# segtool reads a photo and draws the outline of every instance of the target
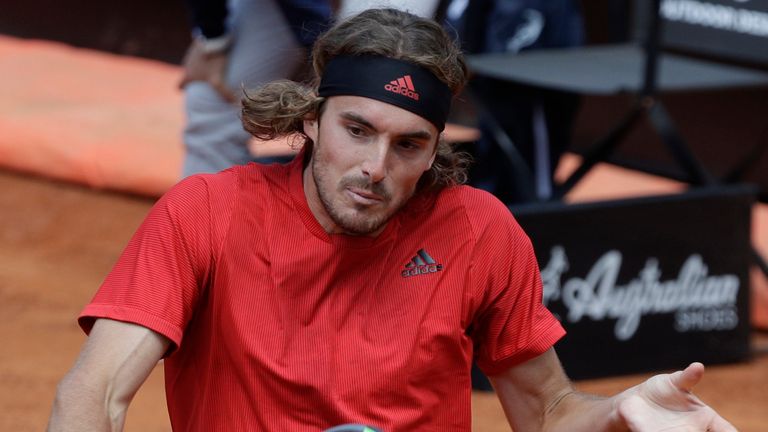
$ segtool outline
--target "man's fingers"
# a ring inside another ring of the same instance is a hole
[[[222,81],[211,82],[211,84],[216,91],[220,94],[223,99],[231,103],[233,103],[237,101],[234,94],[230,88]]]
[[[179,81],[178,84],[178,88],[181,90],[183,90],[190,81],[189,76],[185,73]]]
[[[683,391],[690,392],[695,385],[700,381],[704,373],[704,366],[700,363],[696,362],[689,365],[685,370],[676,372],[670,375],[670,380],[674,386]]]

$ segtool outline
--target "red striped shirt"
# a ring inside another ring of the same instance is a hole
[[[166,388],[172,427],[178,431],[247,431],[266,430],[315,431],[346,422],[366,423],[389,431],[408,430],[470,431],[470,367],[473,355],[486,373],[495,374],[548,350],[565,332],[541,303],[542,287],[531,244],[506,207],[489,194],[466,186],[447,188],[435,197],[416,197],[390,221],[384,231],[375,238],[327,234],[314,218],[303,195],[300,157],[290,165],[236,167],[215,175],[198,175],[184,180],[158,201],[79,320],[87,332],[96,317],[104,317],[140,324],[168,337],[175,347],[165,362]]]

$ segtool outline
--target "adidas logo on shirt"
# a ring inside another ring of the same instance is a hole
[[[438,272],[443,270],[443,265],[436,263],[434,259],[423,249],[420,249],[414,257],[405,266],[405,270],[403,270],[401,274],[403,278],[414,276]]]
[[[396,79],[387,84],[385,84],[384,88],[389,91],[406,96],[417,101],[419,100],[419,95],[416,91],[410,75],[406,75]]]

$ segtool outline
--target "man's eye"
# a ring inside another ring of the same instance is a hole
[[[348,128],[348,132],[352,135],[357,137],[365,135],[364,134],[364,130],[361,128],[354,126],[349,126]]]
[[[417,144],[411,141],[401,141],[399,144],[401,148],[408,150],[413,150],[419,147],[418,146]]]

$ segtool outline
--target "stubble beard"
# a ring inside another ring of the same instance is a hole
[[[335,191],[338,195],[343,196],[348,187],[353,187],[369,191],[382,197],[384,205],[391,205],[389,209],[385,208],[380,211],[373,211],[363,205],[353,205],[347,209],[341,208],[341,204],[334,203],[330,192],[335,186],[327,182],[327,173],[324,162],[318,158],[318,153],[316,148],[311,161],[311,167],[313,179],[320,200],[326,212],[334,223],[346,233],[353,235],[367,235],[380,230],[405,203],[391,203],[391,195],[381,184],[374,184],[362,177],[355,177],[347,176],[340,179]]]

